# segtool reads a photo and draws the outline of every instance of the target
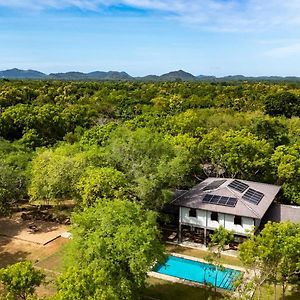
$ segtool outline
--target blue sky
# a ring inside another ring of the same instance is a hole
[[[35,69],[48,73],[52,72],[110,70],[125,71],[132,75],[160,74],[174,70],[182,69],[197,75],[201,74],[218,76],[240,74],[253,76],[264,75],[300,76],[300,0],[127,0],[0,0],[0,70],[11,68]]]

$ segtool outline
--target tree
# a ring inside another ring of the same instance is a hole
[[[117,127],[118,124],[114,122],[110,122],[102,125],[96,126],[95,126],[85,131],[85,132],[81,139],[81,143],[84,145],[97,145],[101,146],[105,145],[111,134]]]
[[[204,164],[209,162],[213,166],[215,175],[220,176],[238,177],[244,179],[264,179],[270,175],[270,160],[272,148],[266,140],[260,139],[253,134],[246,131],[247,130],[236,131],[230,130],[227,132],[222,134],[219,130],[216,129],[205,135],[199,146],[200,147],[201,159]]]
[[[286,146],[281,146],[277,147],[271,159],[273,164],[275,168],[275,174],[276,174],[280,184],[282,185],[283,194],[289,202],[300,204],[300,151],[300,142],[296,142],[292,145]]]
[[[87,160],[84,154],[83,154],[74,146],[66,146],[60,147],[54,150],[48,150],[40,151],[32,162],[31,171],[31,180],[28,193],[32,201],[39,200],[55,200],[70,199],[77,196],[75,186],[82,173],[87,165]]]
[[[289,118],[293,116],[299,116],[300,112],[300,102],[298,97],[294,94],[290,92],[286,91],[282,92],[267,96],[265,100],[265,110],[267,114],[275,116],[283,115]]]
[[[56,298],[65,300],[74,299],[137,299],[138,294],[144,286],[147,273],[155,262],[163,260],[163,247],[160,242],[158,229],[156,223],[156,216],[154,212],[142,209],[139,204],[123,200],[100,200],[93,206],[86,208],[82,211],[73,215],[73,237],[68,254],[70,268],[58,279],[58,292]]]
[[[271,144],[276,147],[283,144],[288,144],[289,140],[287,130],[288,132],[288,129],[284,120],[280,119],[277,117],[263,116],[265,117],[259,117],[255,119],[251,127],[252,127],[252,132],[258,137],[266,140]]]
[[[25,179],[23,174],[18,170],[13,167],[8,165],[4,160],[0,160],[0,216],[9,213],[11,207],[14,202],[21,199],[25,193]]]
[[[108,164],[126,175],[131,185],[131,193],[148,208],[161,208],[169,199],[166,190],[171,187],[173,188],[181,183],[191,167],[190,152],[182,147],[173,145],[162,134],[152,131],[147,128],[140,128],[135,131],[131,131],[125,127],[119,127],[113,134],[106,148],[107,158]]]
[[[215,295],[216,297],[217,287],[218,272],[224,268],[221,262],[221,252],[224,251],[226,246],[234,240],[234,235],[233,231],[229,231],[227,230],[222,226],[221,226],[216,229],[212,235],[210,235],[210,242],[208,247],[209,253],[209,255],[205,257],[207,261],[212,264],[215,269],[215,280],[214,287]]]
[[[97,198],[105,198],[110,199],[117,198],[121,196],[125,193],[127,181],[125,175],[119,171],[113,168],[109,167],[98,168],[94,167],[90,167],[84,172],[76,186],[77,189],[82,199],[82,205],[90,205],[94,203]]]
[[[5,299],[12,300],[20,300],[18,299],[24,300],[29,299],[35,292],[36,287],[40,286],[43,282],[45,278],[45,274],[41,271],[37,270],[33,267],[31,262],[25,261],[27,262],[21,262],[11,265],[4,269],[0,269],[0,280],[4,287],[5,295]]]
[[[274,290],[276,293],[276,286],[279,282],[282,287],[282,294],[284,300],[287,284],[299,279],[300,269],[300,225],[288,222],[276,223],[268,222],[260,233],[256,236],[252,234],[244,243],[239,246],[239,256],[244,265],[254,271],[253,284],[253,291],[259,290],[258,298],[260,299],[261,295],[261,286],[267,281],[273,282],[274,286]],[[254,294],[253,292],[252,297],[253,299]]]

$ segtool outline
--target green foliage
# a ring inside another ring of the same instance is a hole
[[[112,122],[99,126],[92,127],[92,128],[86,131],[81,139],[81,143],[84,145],[95,145],[104,146],[106,142],[109,138],[111,134],[117,127],[117,123],[113,122]]]
[[[78,179],[84,171],[84,169],[87,165],[87,161],[84,155],[77,153],[75,147],[69,146],[57,148],[56,150],[45,150],[39,153],[32,162],[31,171],[31,180],[28,193],[32,200],[53,200],[70,199],[76,196],[75,186]]]
[[[300,99],[294,94],[290,92],[284,91],[285,92],[280,92],[270,96],[266,97],[265,102],[265,110],[267,114],[275,116],[283,115],[289,118],[293,116],[300,116]]]
[[[28,175],[26,171],[27,166],[32,156],[32,154],[18,144],[14,144],[4,140],[0,140],[0,215],[4,215],[9,213],[12,205],[16,202],[26,197],[26,192],[28,181]]]
[[[208,246],[209,253],[205,258],[215,269],[215,273],[214,292],[216,297],[217,290],[217,286],[218,272],[224,269],[224,267],[221,262],[221,252],[225,250],[225,246],[232,242],[234,238],[234,233],[235,232],[226,230],[223,226],[221,226],[216,229],[212,235],[210,235],[210,242]]]
[[[300,271],[300,225],[288,222],[276,223],[268,222],[259,235],[251,235],[244,243],[239,246],[239,257],[246,267],[250,268],[254,271],[253,284],[253,289],[260,289],[261,285],[268,280],[276,285],[280,283],[282,286],[284,296],[287,284],[295,281],[299,281],[298,275]]]
[[[240,131],[234,131],[230,130],[221,136],[219,130],[214,130],[208,134],[205,135],[200,144],[200,151],[202,154],[202,163],[205,164],[207,163],[212,164],[214,174],[218,176],[223,175],[235,178],[259,180],[264,180],[269,172],[270,166],[270,160],[272,149],[267,141],[258,139],[255,135],[244,130]]]
[[[290,172],[291,164],[278,157],[281,150],[274,150],[279,146],[292,147],[300,141],[299,101],[300,97],[299,85],[295,84],[252,82],[215,83],[195,82],[160,82],[154,83],[132,82],[77,82],[55,81],[0,81],[0,136],[13,143],[0,141],[0,161],[22,181],[22,195],[13,198],[52,199],[79,198],[77,186],[79,180],[88,167],[98,168],[109,167],[121,172],[126,178],[126,195],[143,203],[146,207],[159,208],[168,200],[169,189],[184,188],[194,185],[194,177],[217,176],[237,177],[250,180],[282,183],[286,202],[299,202],[297,194],[299,189],[297,176],[297,164],[294,162],[294,171]],[[35,156],[32,173],[25,171],[30,161]],[[40,147],[48,147],[49,160],[44,153],[43,161]],[[67,148],[70,153],[60,150],[67,144],[74,145],[73,149]],[[290,176],[284,175],[285,165]],[[28,194],[28,182],[32,183]],[[269,159],[275,151],[271,164]]]
[[[0,280],[4,287],[4,299],[11,300],[16,300],[20,299],[25,300],[33,299],[31,296],[35,293],[35,289],[42,284],[45,278],[45,274],[41,271],[37,270],[33,267],[31,262],[22,262],[11,265],[4,269],[0,269]]]
[[[163,248],[159,240],[159,232],[156,225],[156,213],[142,209],[140,205],[126,200],[103,200],[73,216],[73,237],[68,255],[71,267],[58,279],[58,290],[57,299],[135,299],[145,284],[146,275],[155,262],[163,258]]]
[[[186,149],[172,145],[166,140],[162,134],[156,133],[146,129],[138,129],[135,131],[131,131],[124,127],[121,127],[113,134],[107,148],[107,155],[109,164],[115,168],[126,174],[128,179],[131,183],[131,187],[133,194],[145,204],[149,208],[160,208],[168,199],[164,190],[177,185],[183,181],[190,168],[189,160],[190,156],[190,152]]]
[[[277,147],[277,148],[272,156],[272,162],[274,163],[276,170],[276,174],[279,180],[282,185],[283,192],[285,197],[291,201],[295,203],[300,204],[300,154],[299,156],[300,150],[300,143],[298,142],[290,146],[281,146]]]
[[[124,193],[126,188],[126,183],[127,183],[125,175],[119,171],[113,168],[109,167],[100,168],[90,167],[85,172],[80,179],[76,186],[80,196],[81,196],[83,205],[90,205],[94,203],[97,198],[109,198],[107,199],[117,198],[121,197]]]
[[[286,122],[282,119],[271,117],[266,116],[255,119],[252,125],[252,130],[251,130],[258,138],[267,140],[274,147],[285,144],[288,144],[289,140],[288,133],[288,129],[286,125]]]
[[[210,237],[210,247],[215,247],[221,251],[224,251],[226,246],[234,240],[234,232],[232,231],[226,230],[223,226],[219,226]]]
[[[0,216],[8,214],[10,210],[13,203],[23,198],[25,191],[26,180],[22,172],[10,166],[4,161],[0,159]]]

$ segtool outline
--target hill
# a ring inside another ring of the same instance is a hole
[[[44,79],[48,76],[47,75],[41,72],[33,70],[22,70],[15,68],[14,69],[4,70],[5,71],[0,71],[0,78],[15,79]]]
[[[174,81],[178,80],[185,81],[195,81],[198,79],[195,76],[182,70],[178,70],[180,71],[174,71],[164,74],[159,77],[159,80],[164,81]]]
[[[210,82],[237,82],[250,81],[254,82],[256,81],[279,82],[300,82],[300,77],[292,76],[285,77],[277,76],[266,76],[252,77],[241,75],[232,75],[221,77],[203,75],[195,76],[193,74],[180,70],[167,73],[160,76],[156,75],[148,75],[141,77],[134,77],[125,72],[111,71],[106,72],[104,71],[96,71],[87,73],[72,71],[73,72],[56,73],[52,73],[48,75],[36,70],[23,70],[15,68],[7,70],[0,71],[0,79],[35,79],[44,80],[48,79],[61,80],[95,81],[132,81],[155,82],[189,81]]]

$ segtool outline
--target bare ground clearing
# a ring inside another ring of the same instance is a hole
[[[68,230],[68,226],[52,222],[48,222],[39,220],[23,220],[21,217],[21,213],[18,213],[9,218],[0,218],[0,235],[15,239],[38,244],[45,245],[51,241],[57,238],[64,232]]]

